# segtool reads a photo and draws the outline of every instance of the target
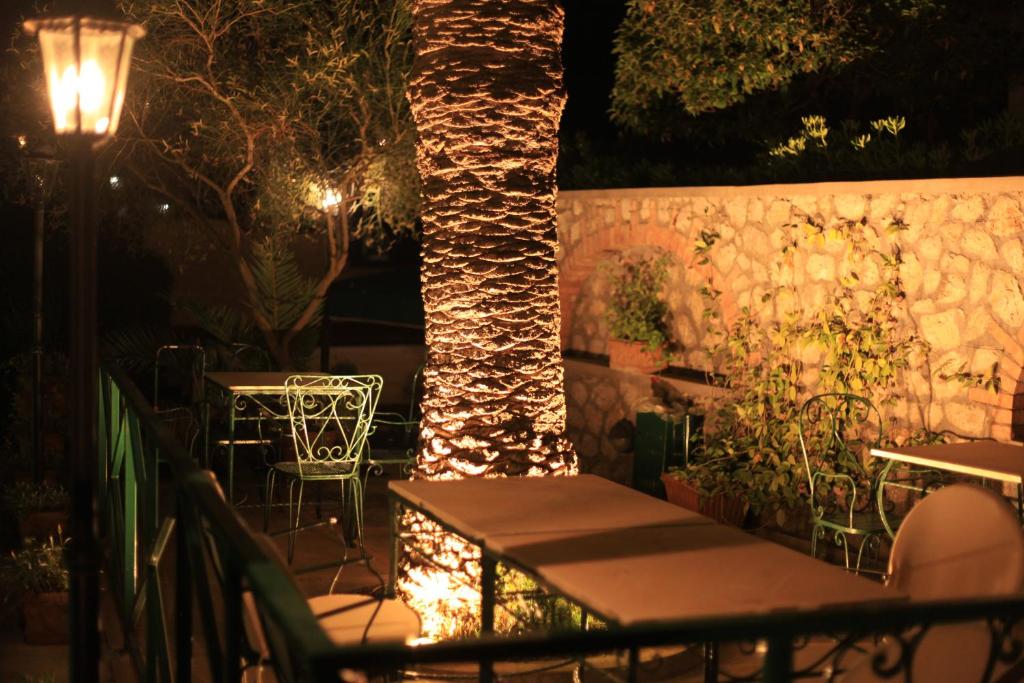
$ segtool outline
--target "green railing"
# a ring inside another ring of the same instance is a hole
[[[342,668],[387,673],[424,663],[480,663],[480,678],[490,679],[492,662],[561,657],[570,659],[610,651],[627,651],[633,664],[639,648],[665,645],[762,641],[766,646],[760,677],[766,681],[787,681],[808,672],[794,670],[794,646],[812,636],[826,634],[836,639],[834,652],[814,666],[834,671],[858,643],[885,634],[897,648],[896,660],[875,662],[877,677],[913,680],[914,650],[931,625],[978,620],[988,625],[992,643],[985,680],[991,680],[995,663],[1021,662],[1022,646],[1012,627],[1024,617],[1024,598],[937,602],[928,604],[870,605],[819,610],[812,613],[776,613],[753,618],[703,619],[635,627],[469,639],[412,647],[397,644],[338,647],[330,642],[301,595],[224,499],[209,473],[199,468],[162,425],[135,386],[119,369],[110,367],[101,372],[101,519],[108,550],[107,570],[130,650],[143,681],[192,681],[193,637],[201,636],[213,681],[240,681],[245,663],[254,661],[244,633],[243,590],[251,593],[270,647],[270,662],[280,682],[337,681]],[[159,577],[174,584],[173,610],[168,608]],[[159,487],[161,466],[171,479]],[[200,634],[193,634],[193,621],[200,623]],[[161,489],[171,499],[160,502]]]

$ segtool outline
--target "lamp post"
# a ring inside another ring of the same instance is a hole
[[[65,11],[52,17],[25,22],[25,32],[38,37],[55,132],[67,142],[73,170],[70,203],[71,233],[70,295],[71,307],[70,345],[72,370],[70,491],[71,495],[69,563],[70,583],[70,680],[91,683],[99,679],[98,579],[99,551],[96,529],[97,421],[98,372],[96,336],[96,229],[94,213],[93,151],[116,132],[123,103],[133,43],[144,35],[142,27],[116,20],[111,6],[101,0],[84,0],[55,6]]]

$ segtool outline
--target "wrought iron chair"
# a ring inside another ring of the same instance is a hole
[[[201,436],[204,444],[203,464],[208,467],[208,455],[205,447],[208,425],[208,407],[205,389],[206,355],[204,347],[198,344],[167,344],[159,347],[155,353],[153,388],[153,411],[163,421],[168,422],[183,440],[189,452],[195,457],[195,447]],[[177,382],[168,379],[168,374],[172,374]]]
[[[304,484],[310,481],[336,481],[340,484],[341,505],[358,546],[362,546],[363,530],[363,495],[360,468],[382,383],[379,375],[338,376],[317,376],[296,375],[286,378],[285,387],[291,437],[295,450],[295,460],[274,463],[268,472],[265,499],[264,530],[268,527],[273,490],[277,474],[289,478],[289,525],[288,562],[293,560],[295,538],[299,525]],[[297,501],[293,495],[296,483],[298,487]]]
[[[420,413],[419,403],[422,393],[422,383],[423,368],[421,364],[413,375],[407,414],[395,412],[375,412],[365,463],[364,490],[370,475],[381,476],[384,471],[384,467],[392,465],[398,466],[403,474],[410,473],[416,461],[416,441],[419,433]]]
[[[981,487],[967,484],[954,484],[931,493],[911,509],[895,537],[890,555],[887,585],[907,595],[914,601],[973,599],[1019,594],[1024,587],[1024,534],[1014,511],[1000,495]],[[1003,631],[993,622],[965,622],[910,629],[896,637],[884,638],[873,651],[863,654],[855,653],[847,674],[837,679],[846,682],[883,680],[876,666],[879,662],[900,664],[903,671],[891,671],[907,680],[946,681],[1020,680],[1020,663],[1004,677],[1013,636],[1010,630]]]
[[[842,548],[845,568],[850,569],[850,536],[860,537],[854,570],[860,573],[865,550],[874,545],[876,552],[887,532],[876,508],[875,483],[862,463],[861,456],[866,450],[879,444],[882,434],[882,421],[878,410],[868,399],[851,394],[831,393],[812,396],[800,409],[798,427],[801,450],[806,473],[812,526],[811,555],[816,557],[818,541],[831,535],[835,544]]]

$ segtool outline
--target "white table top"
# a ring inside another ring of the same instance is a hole
[[[714,616],[756,614],[782,610],[809,610],[831,605],[901,600],[903,595],[831,565],[723,525],[708,518],[593,475],[574,477],[503,479],[471,479],[456,481],[390,481],[390,491],[433,515],[492,554],[529,570],[562,594],[620,625]]]
[[[539,477],[492,479],[467,479],[455,481],[389,480],[389,490],[410,503],[425,510],[475,542],[488,542],[493,535],[565,531],[587,531],[661,525],[714,524],[713,520],[697,513],[665,502],[597,476],[584,474],[574,477]]]
[[[526,567],[557,591],[622,626],[696,618],[753,615],[779,611],[809,611],[829,606],[897,601],[904,599],[902,594],[818,560],[723,524],[618,529],[589,533],[556,533],[519,535],[488,538],[488,549],[520,566]]]
[[[1019,484],[1024,483],[1024,446],[1016,444],[988,441],[976,441],[954,444],[939,444],[894,448],[877,448],[870,451],[872,456],[927,467]]]
[[[320,376],[325,373],[310,372],[306,373],[270,371],[218,371],[205,373],[207,380],[228,391],[240,394],[264,394],[269,395],[285,393],[284,384],[288,377],[298,374],[309,376]]]

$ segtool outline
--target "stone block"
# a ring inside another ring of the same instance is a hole
[[[920,319],[922,336],[935,350],[939,351],[958,348],[961,342],[961,332],[966,320],[964,312],[959,309],[949,309],[944,311],[922,315]]]
[[[988,266],[983,263],[977,262],[972,267],[969,286],[969,299],[972,304],[978,304],[987,298],[988,292],[988,283],[991,270]]]
[[[947,221],[954,203],[952,197],[946,193],[933,197],[932,201],[929,202],[930,208],[929,222],[936,225],[941,225]]]
[[[794,195],[791,199],[791,205],[802,214],[813,218],[819,211],[818,204],[818,197],[814,195]]]
[[[939,292],[938,304],[943,305],[949,305],[958,303],[964,299],[967,295],[967,284],[963,276],[956,273],[948,273],[945,278]]]
[[[1018,196],[1002,195],[993,202],[987,217],[987,223],[992,233],[998,236],[1011,236],[1024,232],[1024,213],[1021,209],[1021,198]]]
[[[835,213],[841,218],[849,220],[859,220],[865,216],[867,205],[866,196],[858,194],[839,194],[833,198]]]
[[[899,272],[906,293],[910,298],[914,298],[922,286],[923,276],[923,270],[918,256],[912,252],[908,252],[903,255],[903,262],[900,267]]]
[[[748,201],[747,197],[741,196],[727,198],[724,203],[724,209],[729,222],[734,228],[741,228],[747,223],[747,205]]]
[[[964,253],[975,258],[985,260],[991,259],[996,257],[997,251],[991,236],[988,233],[978,229],[970,229],[965,231],[961,243],[961,247]]]
[[[1011,271],[1019,275],[1024,273],[1024,247],[1020,239],[1015,238],[1005,241],[1002,245],[999,251],[1000,255],[1005,263]]]
[[[980,195],[964,195],[955,198],[951,213],[951,217],[955,220],[967,223],[972,223],[978,221],[984,213],[985,209],[984,201]]]
[[[945,420],[955,432],[969,436],[984,436],[984,430],[987,414],[986,408],[976,404],[966,404],[953,402],[944,405]]]
[[[922,293],[926,296],[932,296],[937,290],[942,277],[940,271],[930,269],[925,272],[923,279],[923,288]]]
[[[1024,322],[1024,294],[1021,290],[1020,281],[1013,275],[1004,271],[994,271],[992,278],[992,283],[990,297],[990,304],[995,317],[1004,323],[1011,329],[1019,329]]]
[[[789,202],[778,200],[774,200],[769,205],[764,216],[764,223],[770,226],[778,226],[786,224],[790,222],[791,210],[791,206]]]
[[[991,315],[987,307],[981,306],[973,306],[963,329],[963,343],[970,343],[982,338],[987,334],[990,326],[993,322]]]
[[[834,282],[836,278],[835,260],[831,256],[823,254],[812,254],[807,258],[806,272],[812,281],[825,282]]]
[[[955,273],[965,275],[970,271],[971,262],[966,256],[956,253],[949,252],[942,254],[939,263],[939,270],[946,274]]]
[[[868,214],[869,218],[872,222],[880,223],[887,219],[894,217],[897,213],[897,208],[901,202],[898,195],[885,193],[885,194],[871,195]]]
[[[747,206],[747,224],[758,224],[764,222],[765,210],[764,201],[759,198],[749,198]]]
[[[916,251],[921,258],[923,264],[927,265],[932,264],[936,264],[943,252],[942,239],[935,235],[930,235],[918,241]]]
[[[931,216],[931,209],[928,202],[918,197],[905,201],[905,209],[903,215],[903,219],[906,224],[912,228],[920,230],[929,224]]]

